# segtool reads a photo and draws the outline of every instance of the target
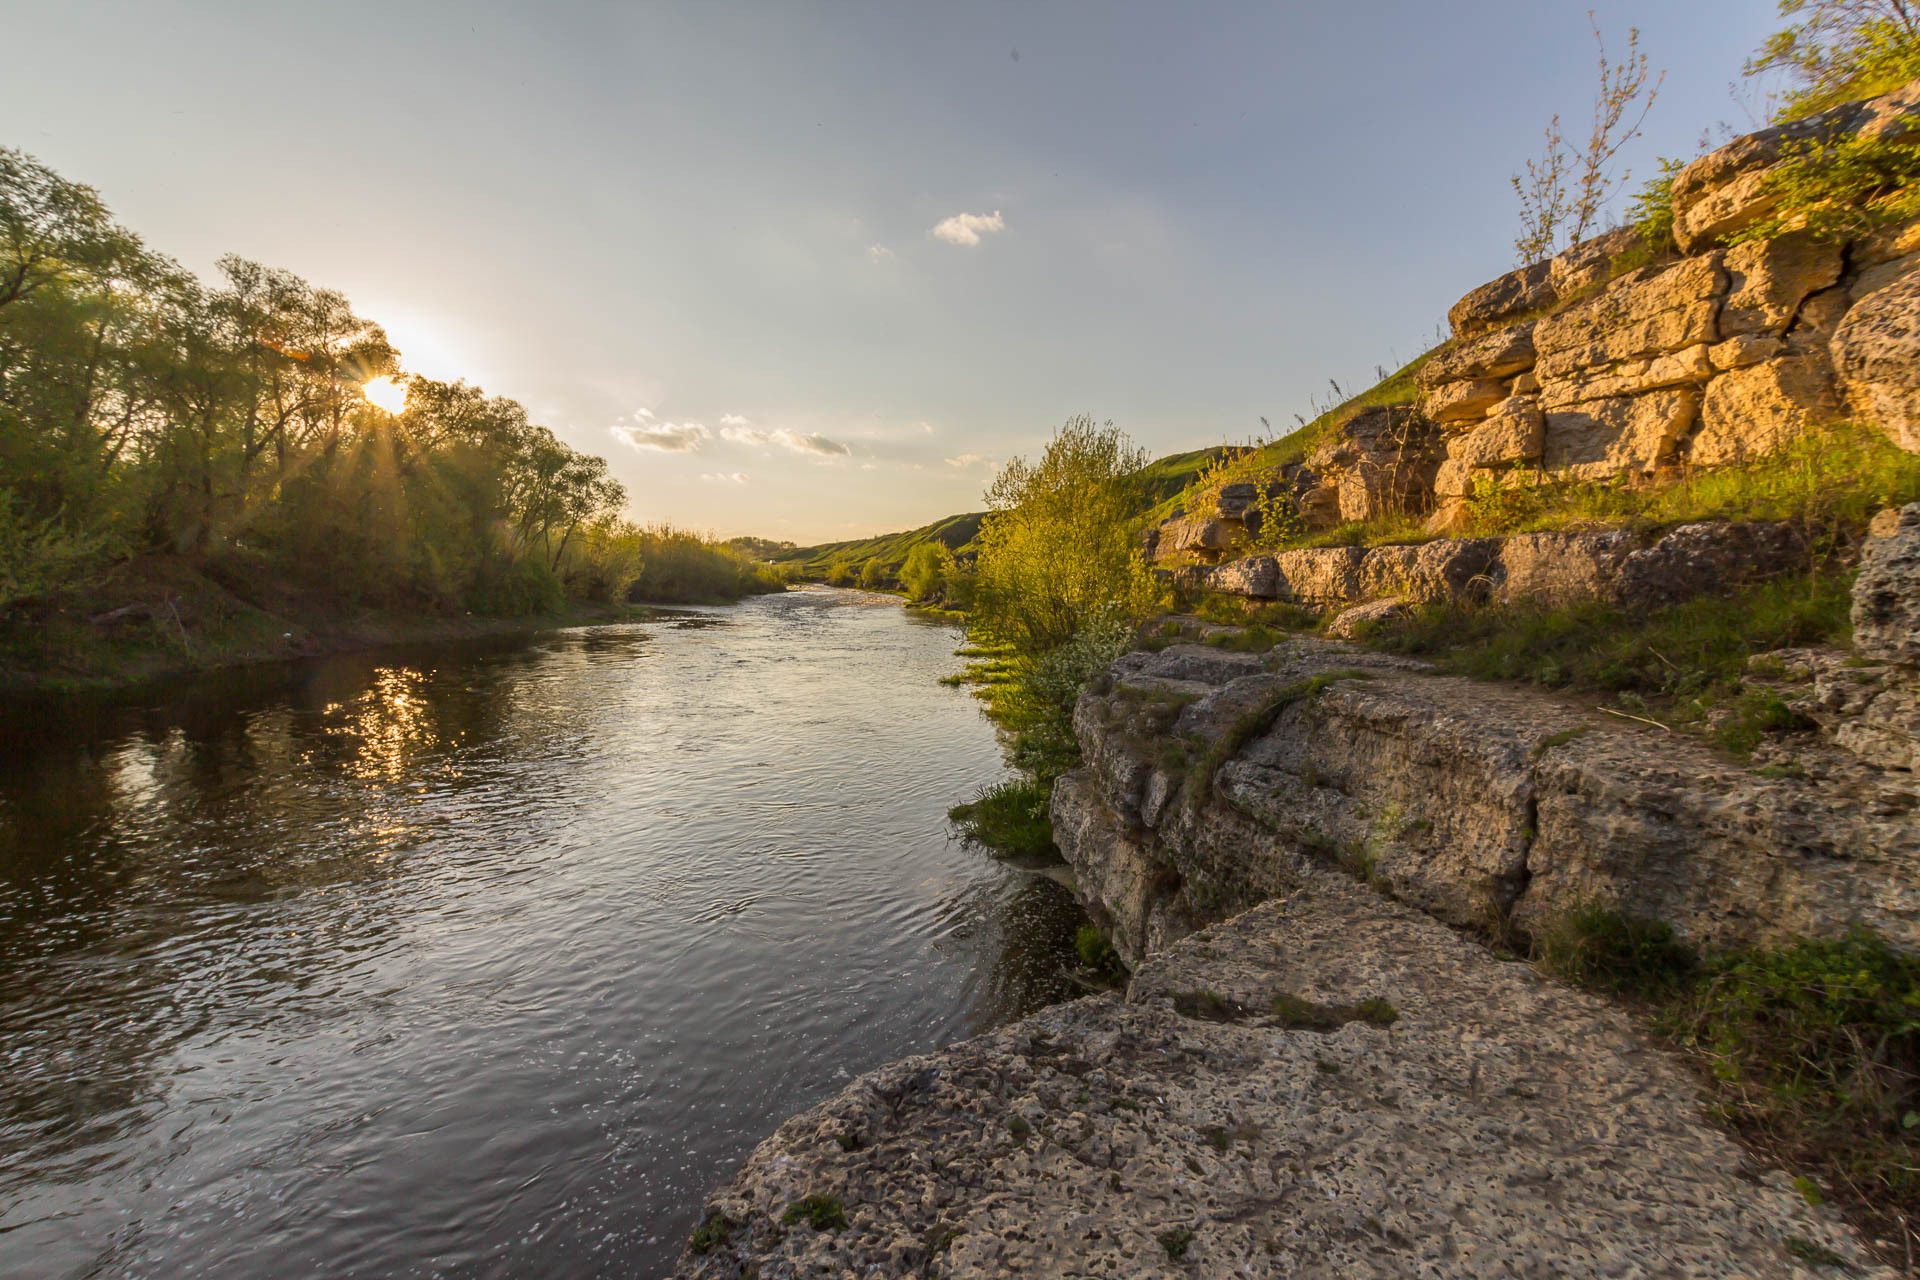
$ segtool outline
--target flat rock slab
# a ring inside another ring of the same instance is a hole
[[[1700,1121],[1702,1102],[1688,1076],[1605,1004],[1500,959],[1427,918],[1329,872],[1295,892],[1195,935],[1141,966],[1128,991],[1054,1007],[989,1036],[882,1068],[783,1126],[707,1206],[730,1224],[724,1241],[681,1260],[681,1277],[1056,1276],[1788,1277],[1824,1274],[1797,1261],[1789,1246],[1820,1246],[1848,1259],[1854,1276],[1893,1276],[1873,1264],[1849,1229],[1793,1192],[1786,1173],[1753,1169],[1739,1146]],[[846,1217],[838,1230],[781,1221],[788,1207],[809,1196],[832,1197]]]

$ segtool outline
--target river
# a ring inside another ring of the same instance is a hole
[[[959,635],[879,597],[813,588],[666,620],[561,631],[511,643],[360,655],[208,679],[144,696],[9,711],[0,774],[0,1277],[653,1276],[665,1273],[709,1192],[781,1121],[879,1063],[969,1036],[1073,992],[1064,974],[1077,910],[1059,884],[1005,867],[948,837],[943,810],[1003,771],[992,732],[965,691],[940,685]]]

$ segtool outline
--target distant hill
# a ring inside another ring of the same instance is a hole
[[[876,556],[890,576],[895,575],[915,546],[937,541],[964,559],[976,551],[976,538],[987,512],[975,512],[949,516],[921,528],[867,539],[822,544],[806,547],[785,547],[771,552],[768,557],[779,563],[798,563],[804,577],[824,576],[831,564],[846,562],[857,568]],[[1226,446],[1217,446],[1171,455],[1152,462],[1144,470],[1150,506],[1160,506],[1184,490]]]

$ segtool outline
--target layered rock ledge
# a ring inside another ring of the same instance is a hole
[[[705,1279],[813,1277],[1534,1276],[1789,1277],[1822,1274],[1798,1259],[1834,1255],[1860,1276],[1883,1276],[1844,1225],[1798,1196],[1784,1173],[1754,1169],[1734,1142],[1703,1124],[1695,1085],[1615,1010],[1495,956],[1423,915],[1329,872],[1309,872],[1289,894],[1176,944],[1138,969],[1127,992],[1059,1005],[989,1036],[882,1068],[783,1126],[708,1205],[714,1225],[677,1274]],[[812,1196],[839,1208],[845,1226],[817,1229],[787,1212]]]

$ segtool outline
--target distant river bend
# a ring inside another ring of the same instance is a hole
[[[1001,771],[993,734],[965,692],[940,686],[958,635],[873,596],[810,589],[662,622],[579,629],[512,644],[340,658],[50,713],[11,709],[0,775],[0,1277],[651,1276],[664,1272],[710,1190],[780,1121],[872,1066],[972,1034],[1071,993],[1062,974],[1076,907],[1056,883],[1010,870],[946,837],[943,809]]]

